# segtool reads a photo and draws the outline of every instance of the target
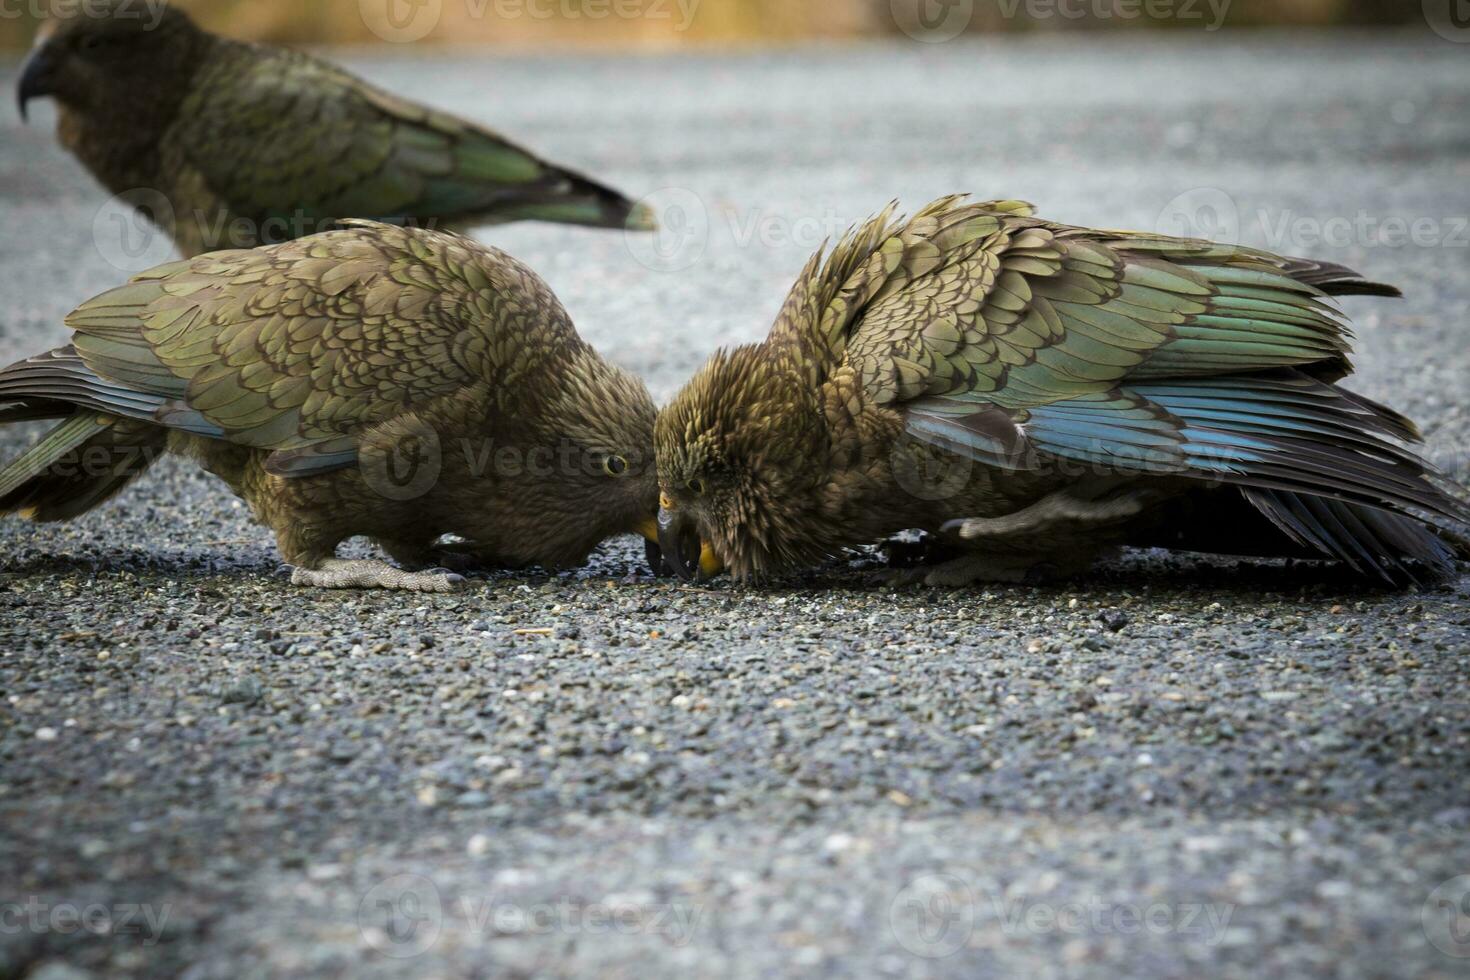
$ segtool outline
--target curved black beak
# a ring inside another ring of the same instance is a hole
[[[698,581],[701,574],[701,541],[694,523],[679,512],[661,506],[657,516],[658,544],[664,562],[682,580],[690,582]]]
[[[649,569],[656,578],[663,578],[674,574],[670,566],[665,562],[662,550],[656,539],[645,540],[645,556]]]
[[[17,85],[17,100],[20,115],[23,121],[28,121],[27,105],[32,99],[54,94],[54,78],[55,60],[48,45],[44,43],[35,48],[23,63]]]

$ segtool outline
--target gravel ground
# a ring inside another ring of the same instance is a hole
[[[492,576],[454,597],[305,593],[287,587],[267,534],[210,478],[167,463],[123,499],[69,527],[0,527],[0,977],[159,976],[1035,976],[1465,976],[1470,860],[1467,585],[1385,595],[1320,569],[1134,553],[1067,587],[895,592],[872,581],[873,559],[821,570],[765,590],[683,587],[639,577],[641,547],[613,541],[582,573]],[[493,123],[547,153],[663,203],[671,232],[658,242],[528,225],[484,234],[547,275],[589,338],[667,397],[715,345],[760,337],[792,278],[819,241],[897,197],[911,207],[950,190],[1033,198],[1053,217],[1103,225],[1232,232],[1253,243],[1346,261],[1407,289],[1407,302],[1357,301],[1363,390],[1420,418],[1436,462],[1469,479],[1467,217],[1470,213],[1470,60],[1462,46],[1425,36],[1210,36],[1178,33],[1167,38],[817,49],[723,57],[539,58],[342,54],[376,81]],[[39,126],[5,122],[0,147],[0,264],[8,281],[0,353],[7,360],[62,341],[64,312],[123,276],[98,190],[52,142],[45,109]],[[1396,221],[1420,229],[1414,242],[1393,241]],[[35,432],[0,435],[7,456]]]

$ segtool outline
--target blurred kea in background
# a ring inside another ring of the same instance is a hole
[[[297,52],[222,38],[201,30],[182,11],[131,0],[98,0],[77,8],[74,16],[46,21],[21,75],[17,94],[23,117],[30,99],[51,95],[59,104],[59,138],[104,185],[170,234],[184,255],[284,241],[330,228],[334,219],[355,217],[449,229],[528,219],[644,232],[656,227],[648,209],[577,173],[557,167],[474,123],[394,97],[321,60]]]
[[[1152,545],[1231,554],[1331,558],[1384,583],[1453,576],[1455,544],[1463,545],[1470,511],[1406,444],[1419,439],[1411,421],[1335,384],[1350,372],[1348,330],[1328,296],[1398,294],[1342,268],[1201,241],[1079,228],[1041,220],[1025,204],[945,198],[904,222],[885,212],[806,267],[765,343],[719,352],[660,414],[655,435],[662,495],[659,542],[666,560],[685,578],[727,567],[742,579],[809,563],[914,527],[937,534],[938,561],[899,576],[935,584],[1025,580],[1080,571],[1113,545]]]
[[[446,562],[439,538],[451,534],[466,540],[456,555],[484,565],[577,566],[606,537],[637,530],[651,536],[658,495],[650,450],[655,410],[642,382],[606,362],[577,335],[565,310],[536,274],[504,254],[450,234],[352,220],[347,228],[260,249],[218,252],[161,266],[84,304],[69,317],[74,343],[0,370],[0,423],[39,419],[65,420],[0,475],[0,512],[57,522],[86,513],[126,485],[164,448],[194,458],[246,500],[259,521],[272,528],[299,585],[446,591],[458,580],[444,570],[421,571]],[[406,568],[334,558],[337,544],[359,534],[373,539]],[[106,434],[105,452],[94,456],[98,435]]]

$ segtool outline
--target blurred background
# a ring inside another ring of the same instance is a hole
[[[919,32],[927,36],[1002,32],[1291,26],[1370,25],[1390,26],[1423,22],[1420,0],[802,0],[396,0],[314,0],[298,3],[263,3],[258,0],[182,0],[181,4],[209,28],[239,37],[279,42],[353,44],[390,40],[519,46],[573,45],[664,48],[690,44],[764,44],[812,39],[865,39]],[[0,4],[0,47],[26,46],[48,2],[82,6],[89,0],[6,0]]]

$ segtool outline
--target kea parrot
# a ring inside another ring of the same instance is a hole
[[[580,564],[601,540],[628,531],[656,534],[657,480],[652,461],[653,404],[642,382],[606,361],[578,336],[565,310],[541,278],[508,255],[452,234],[355,220],[338,230],[257,249],[217,252],[160,266],[83,304],[67,318],[73,342],[0,370],[0,424],[43,418],[63,421],[0,474],[0,512],[59,522],[87,512],[115,493],[164,450],[190,457],[226,482],[272,531],[300,586],[448,591],[461,580],[447,569],[446,554],[485,565],[566,567]],[[366,535],[404,567],[335,558],[338,543]],[[445,534],[463,539],[464,545],[441,544]]]
[[[684,578],[706,577],[724,568],[740,579],[760,578],[915,529],[931,533],[931,560],[895,577],[937,585],[1031,581],[1077,573],[1117,545],[1143,545],[1251,556],[1313,557],[1339,561],[1367,577],[1394,584],[1451,577],[1470,519],[1464,495],[1407,447],[1420,439],[1412,421],[1337,384],[1352,371],[1348,329],[1330,296],[1399,294],[1341,267],[1210,242],[1069,226],[1040,219],[1025,203],[947,197],[900,221],[891,208],[809,262],[763,343],[719,351],[660,413],[654,433],[661,497],[658,552]]]
[[[198,28],[181,9],[133,0],[95,0],[77,8],[74,16],[46,21],[17,83],[21,115],[32,98],[52,95],[59,105],[59,139],[106,188],[170,235],[185,257],[222,248],[276,243],[331,228],[333,219],[354,217],[456,230],[475,225],[528,219],[627,230],[654,230],[650,209],[576,173],[553,165],[475,123],[395,97],[322,60],[298,52],[219,37]]]

